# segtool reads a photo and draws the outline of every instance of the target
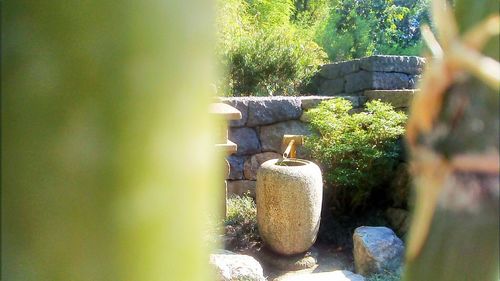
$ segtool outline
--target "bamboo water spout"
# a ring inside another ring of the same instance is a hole
[[[302,145],[304,142],[304,136],[302,135],[284,135],[283,140],[283,146],[287,145],[286,146],[286,148],[283,154],[283,159],[289,159],[287,158],[295,159],[296,157],[296,152],[297,146]]]

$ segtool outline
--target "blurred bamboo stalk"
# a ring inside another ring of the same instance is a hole
[[[214,202],[219,196],[218,160],[213,152],[212,121],[207,112],[212,94],[210,84],[213,79],[213,3],[209,1],[21,1],[2,2],[2,271],[2,280],[98,281],[103,280],[175,280],[204,281],[212,279],[207,265],[210,246],[202,242],[207,212],[221,205]]]
[[[499,108],[500,102],[498,90],[500,86],[499,39],[499,3],[495,0],[475,1],[473,7],[469,1],[457,0],[453,8],[444,0],[433,0],[433,18],[437,31],[437,37],[424,28],[424,36],[434,56],[429,58],[421,85],[422,93],[414,99],[408,125],[407,138],[412,157],[412,166],[416,191],[416,202],[407,250],[407,257],[404,281],[437,280],[443,281],[478,280],[499,280],[499,160]]]

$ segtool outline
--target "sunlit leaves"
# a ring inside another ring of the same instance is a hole
[[[421,44],[419,27],[422,22],[428,22],[427,0],[398,1],[386,0],[365,1],[347,0],[338,0],[333,2],[329,18],[325,22],[317,34],[318,43],[325,49],[331,61],[345,60],[377,54],[412,55],[419,54]]]
[[[245,1],[241,0],[229,0],[227,1],[219,1],[219,16],[217,21],[219,32],[218,54],[222,65],[227,71],[224,79],[218,82],[218,93],[222,95],[244,96],[251,95],[297,95],[300,90],[315,73],[320,65],[326,62],[326,55],[323,51],[313,40],[314,33],[312,25],[313,18],[311,14],[302,17],[303,12],[297,11],[293,1],[285,0],[276,1],[264,0]]]
[[[348,101],[340,98],[322,102],[318,107],[307,112],[314,135],[306,139],[306,146],[312,154],[313,159],[317,159],[322,165],[324,174],[328,184],[342,191],[351,202],[341,207],[354,209],[361,206],[367,199],[372,189],[382,183],[392,169],[399,154],[398,138],[404,134],[404,124],[406,120],[406,114],[396,111],[389,105],[376,100],[366,104],[366,111],[349,115],[353,105]]]

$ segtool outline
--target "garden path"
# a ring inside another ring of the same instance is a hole
[[[304,274],[309,274],[323,272],[329,272],[337,270],[343,270],[354,271],[353,257],[351,249],[334,248],[331,244],[316,243],[313,247],[317,250],[318,256],[317,261],[317,265],[307,269],[294,271],[285,271],[274,268],[265,264],[262,264],[264,271],[264,276],[270,281],[277,281],[286,276]],[[255,256],[255,253],[249,252],[244,253]]]

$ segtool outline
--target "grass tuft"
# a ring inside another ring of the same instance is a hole
[[[257,224],[257,214],[256,205],[253,199],[247,194],[240,196],[236,196],[228,198],[227,203],[227,214],[224,221],[225,231],[225,236],[228,237],[230,242],[225,245],[228,250],[244,250],[252,247],[261,241],[258,231]]]

